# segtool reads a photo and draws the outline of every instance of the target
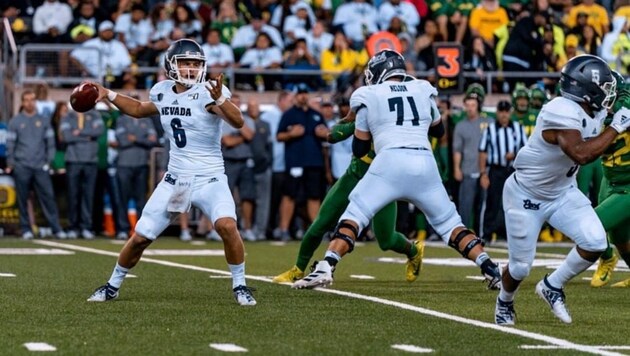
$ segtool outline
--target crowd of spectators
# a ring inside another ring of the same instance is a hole
[[[362,70],[372,50],[383,44],[404,53],[409,71],[430,72],[436,65],[431,45],[448,40],[465,44],[464,68],[477,74],[470,82],[484,82],[484,72],[497,70],[557,72],[567,60],[581,53],[597,54],[626,77],[630,66],[630,0],[603,1],[599,5],[592,0],[498,0],[414,0],[364,1],[314,0],[309,3],[302,0],[261,1],[243,0],[202,1],[78,0],[32,0],[21,2],[0,0],[0,5],[20,43],[75,43],[81,46],[56,60],[71,61],[80,69],[76,76],[90,76],[102,72],[107,85],[133,90],[146,88],[164,77],[161,72],[138,72],[137,67],[160,67],[162,54],[172,40],[189,37],[200,42],[207,58],[208,71],[213,75],[234,68],[250,68],[253,72],[237,76],[237,89],[280,89],[276,105],[263,111],[253,92],[242,102],[248,125],[239,130],[226,130],[222,141],[229,180],[237,200],[243,237],[249,240],[298,237],[314,217],[325,192],[347,166],[351,152],[347,145],[323,145],[326,130],[348,111],[347,97],[361,81]],[[102,230],[104,196],[112,206],[118,205],[115,234],[124,239],[132,225],[126,212],[129,200],[142,210],[144,191],[120,189],[146,180],[149,150],[160,145],[160,127],[153,122],[118,118],[115,110],[100,108],[100,117],[68,112],[66,103],[46,101],[45,86],[36,89],[38,123],[50,121],[57,142],[53,170],[70,190],[65,203],[73,208],[66,229],[72,236],[91,237]],[[498,191],[492,181],[506,175],[511,161],[493,161],[491,150],[482,159],[491,175],[485,178],[478,150],[488,127],[519,133],[521,139],[530,134],[541,103],[547,100],[555,82],[542,78],[517,78],[526,85],[520,87],[515,78],[506,77],[504,82],[495,82],[495,90],[512,94],[512,103],[503,102],[495,109],[501,119],[507,115],[522,128],[496,120],[482,110],[484,93],[472,89],[459,104],[442,97],[439,106],[449,130],[448,141],[436,143],[436,157],[443,170],[444,180],[463,217],[488,240],[503,234],[496,200],[490,205],[491,229],[483,230],[481,207],[487,189]],[[399,231],[427,233],[411,219],[406,203],[400,203]],[[315,102],[308,92],[317,89],[331,90],[334,101]],[[0,169],[7,166],[2,140],[15,140],[0,124]],[[318,76],[291,75],[292,70],[319,69],[327,72]],[[51,210],[47,209],[53,234],[61,231]],[[191,235],[186,219],[182,219],[182,238],[189,239]],[[204,222],[198,228],[215,239],[210,223]],[[19,115],[34,118],[33,110],[24,105]],[[100,63],[88,47],[99,47],[103,59]],[[22,230],[29,236],[31,220],[21,220]],[[514,143],[509,152],[512,157],[523,143]],[[271,75],[255,73],[259,70],[278,70]],[[452,107],[463,105],[461,113],[454,113]],[[82,195],[94,191],[94,199]],[[232,99],[240,104],[238,94]],[[492,142],[484,144],[492,150]],[[31,100],[29,94],[21,100]]]
[[[319,69],[337,74],[315,76],[306,82],[313,88],[344,91],[356,83],[369,56],[378,46],[386,46],[403,51],[411,71],[431,71],[435,65],[431,45],[442,40],[465,44],[464,68],[478,75],[468,80],[483,82],[485,72],[498,70],[556,72],[573,56],[583,53],[597,54],[625,76],[630,64],[630,0],[424,0],[312,0],[223,0],[217,1],[175,0],[40,0],[18,1],[2,0],[0,4],[3,16],[8,17],[20,43],[71,43],[100,48],[103,60],[99,69],[95,55],[87,50],[75,50],[69,56],[79,69],[78,76],[104,74],[107,83],[113,86],[140,89],[162,78],[159,72],[138,72],[137,67],[160,67],[162,54],[172,40],[191,38],[203,44],[212,72],[223,71],[228,67],[248,68],[254,71],[284,69],[276,75],[243,75],[236,80],[240,89],[291,89],[297,82],[289,70]],[[510,92],[515,80],[508,79],[507,84],[495,83],[498,91]],[[59,55],[59,70],[65,72],[67,56]]]

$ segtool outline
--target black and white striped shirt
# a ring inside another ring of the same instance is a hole
[[[512,121],[505,127],[501,127],[499,123],[496,121],[489,124],[483,133],[479,148],[479,152],[487,152],[487,164],[505,167],[511,166],[514,160],[508,161],[505,157],[507,153],[515,153],[526,144],[527,138],[523,127],[519,122]]]

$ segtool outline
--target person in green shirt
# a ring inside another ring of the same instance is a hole
[[[616,139],[602,156],[603,176],[599,197],[599,205],[594,209],[608,234],[609,246],[601,257],[596,271],[593,275],[591,281],[591,287],[602,287],[611,281],[613,271],[619,261],[610,244],[616,245],[619,255],[630,268],[630,231],[627,226],[630,221],[630,132],[625,132],[618,135]],[[617,81],[617,98],[613,108],[613,113],[623,110],[630,113],[630,83],[626,83],[620,73],[612,71]],[[612,285],[612,287],[630,287],[630,278]],[[604,123],[609,124],[614,116],[610,113]]]

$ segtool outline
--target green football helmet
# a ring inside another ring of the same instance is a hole
[[[529,92],[527,88],[519,82],[515,87],[512,93],[512,105],[515,109],[517,111],[522,113],[527,111],[529,107]],[[520,100],[524,98],[526,100]]]
[[[535,84],[530,87],[529,94],[529,102],[530,106],[534,109],[540,110],[544,104],[548,102],[551,98],[550,93],[546,90]]]

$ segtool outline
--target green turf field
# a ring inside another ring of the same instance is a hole
[[[338,265],[334,286],[323,290],[292,290],[289,286],[270,284],[271,277],[293,266],[298,244],[250,243],[246,245],[248,284],[256,288],[257,307],[239,307],[233,299],[229,276],[220,243],[197,240],[193,244],[166,237],[153,244],[147,251],[155,253],[166,250],[176,255],[146,255],[123,285],[118,300],[106,303],[89,303],[85,300],[95,288],[108,280],[120,246],[111,240],[73,241],[0,239],[0,355],[30,354],[24,343],[39,342],[53,346],[58,354],[172,355],[233,354],[213,348],[209,344],[233,344],[253,355],[399,355],[422,352],[446,355],[574,355],[582,352],[601,355],[630,354],[630,300],[627,289],[613,288],[592,289],[583,277],[590,277],[590,271],[573,280],[566,289],[568,306],[574,324],[563,325],[534,293],[535,283],[568,251],[569,247],[539,247],[537,260],[540,264],[522,285],[516,301],[517,325],[513,328],[497,327],[493,322],[496,292],[486,290],[475,265],[451,266],[464,261],[453,250],[437,245],[426,247],[424,268],[418,280],[410,284],[404,280],[404,262],[397,254],[381,252],[375,243],[360,245]],[[499,261],[507,259],[505,248],[495,247],[488,250]],[[613,278],[614,282],[630,277],[630,272],[617,271]],[[191,250],[215,255],[211,256],[191,256]],[[317,259],[323,256],[323,246],[316,254]],[[38,251],[42,253],[60,252],[65,254],[31,254]],[[404,352],[393,345],[404,345]]]

